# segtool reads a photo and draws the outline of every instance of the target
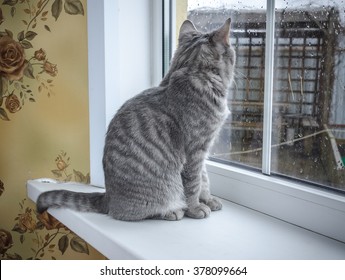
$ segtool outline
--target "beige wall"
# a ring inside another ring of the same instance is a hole
[[[25,49],[17,47],[15,56],[25,55],[26,65],[31,64],[32,69],[27,68],[23,76],[18,69],[16,78],[0,68],[1,85],[0,92],[0,165],[0,254],[2,259],[10,258],[73,259],[99,259],[104,257],[57,221],[49,216],[38,216],[35,211],[35,205],[26,198],[26,181],[33,178],[48,177],[66,180],[88,181],[89,165],[88,95],[87,58],[87,39],[86,0],[77,1],[79,6],[62,8],[61,13],[56,9],[52,15],[52,5],[54,1],[34,0],[30,1],[19,1],[13,6],[0,4],[0,34],[13,35],[13,42],[7,41],[16,45],[20,40]],[[21,60],[15,62],[20,69]],[[45,54],[36,51],[43,49]]]

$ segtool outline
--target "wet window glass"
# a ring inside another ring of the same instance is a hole
[[[289,1],[277,0],[276,8],[275,77],[274,75],[273,112],[274,126],[272,136],[272,172],[273,172],[335,188],[345,189],[345,112],[345,75],[344,22],[345,16],[344,11],[345,5],[344,1]]]
[[[265,58],[264,54],[265,50],[264,45],[265,37],[266,15],[266,0],[259,0],[255,5],[245,4],[246,1],[232,3],[228,1],[188,1],[188,17],[196,26],[200,31],[209,31],[223,24],[226,19],[230,17],[232,21],[231,28],[230,42],[236,53],[236,68],[234,82],[228,96],[228,105],[231,112],[222,129],[210,153],[210,157],[214,159],[218,159],[224,162],[234,162],[256,168],[261,168],[262,156],[261,148],[262,144],[264,85],[264,64]]]
[[[276,0],[275,9],[274,61],[271,148],[271,175],[279,175],[323,186],[337,190],[345,190],[345,33],[345,1],[336,1],[306,0],[292,1]],[[177,26],[185,17],[191,20],[201,32],[211,30],[219,26],[228,18],[232,18],[231,35],[231,43],[236,52],[237,58],[235,78],[228,96],[228,105],[231,112],[210,152],[210,159],[220,161],[227,164],[234,164],[256,169],[260,171],[262,167],[263,150],[265,67],[266,22],[266,0],[250,1],[185,0],[177,2]]]

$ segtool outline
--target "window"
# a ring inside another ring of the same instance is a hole
[[[236,50],[237,60],[235,81],[229,93],[228,104],[232,113],[227,120],[210,154],[210,159],[220,162],[250,168],[272,176],[282,176],[324,187],[330,190],[345,191],[345,99],[344,67],[345,61],[344,37],[345,17],[345,3],[338,1],[328,1],[316,0],[312,1],[304,0],[292,2],[283,0],[273,1],[260,0],[255,2],[239,1],[207,1],[187,0],[183,12],[177,12],[176,24],[180,25],[182,16],[191,20],[200,31],[209,31],[222,24],[230,16],[232,20],[231,43]],[[272,69],[268,66],[266,46],[272,44],[271,55],[274,60]],[[266,17],[269,4],[275,11],[275,21],[269,22]],[[275,26],[272,38],[266,37],[266,29]],[[271,89],[264,83],[272,83]],[[264,118],[269,113],[269,120]]]
[[[238,109],[237,118],[231,117],[221,133],[220,138],[213,150],[212,159],[207,166],[211,182],[211,192],[215,195],[302,227],[345,242],[345,196],[316,187],[303,181],[288,180],[277,176],[277,167],[269,155],[272,147],[273,160],[275,145],[282,143],[275,140],[275,126],[277,116],[290,112],[269,110],[291,100],[290,79],[296,104],[301,95],[297,93],[301,86],[301,71],[312,67],[324,61],[310,57],[308,62],[300,58],[303,53],[303,45],[292,36],[292,46],[299,45],[290,49],[289,37],[273,37],[274,1],[260,0],[259,4],[239,4],[232,1],[196,1],[192,7],[192,1],[182,0],[146,1],[140,0],[122,1],[104,0],[88,0],[89,13],[89,56],[90,134],[91,184],[103,186],[102,157],[105,131],[109,120],[126,99],[146,88],[157,85],[161,78],[166,55],[173,53],[174,43],[168,48],[162,48],[162,41],[167,42],[167,35],[176,42],[174,30],[178,30],[184,19],[191,16],[193,8],[200,7],[196,16],[200,16],[203,10],[208,17],[206,6],[210,4],[219,3],[211,10],[217,12],[217,18],[206,20],[209,24],[219,18],[224,20],[228,16],[233,17],[232,43],[242,57],[237,63],[238,71],[233,90],[236,94],[230,93],[229,106],[235,114]],[[333,130],[334,137],[330,147],[338,147],[339,156],[343,155],[340,140],[345,138],[340,123],[344,120],[344,97],[340,94],[330,100],[330,118],[335,120],[327,131]],[[305,139],[301,139],[299,129],[294,130],[294,138],[287,138],[286,125],[281,128],[279,141],[288,142],[283,148],[298,148],[295,143],[303,143]],[[342,45],[335,47],[339,52],[334,56],[338,70],[333,76],[339,81],[335,83],[344,91],[341,55]],[[314,81],[315,75],[321,75],[321,69],[303,76],[303,96],[307,99],[307,91],[311,91],[312,87],[306,84],[307,78]],[[238,20],[237,40],[234,35],[236,31],[236,21],[247,8],[258,16],[257,22],[251,23],[251,17],[242,17],[242,22]],[[286,82],[280,86],[290,95],[288,100],[275,98],[279,95],[278,73]],[[277,49],[277,40],[287,48],[284,54],[297,57],[278,58],[278,54],[282,52],[283,45]],[[318,40],[312,37],[305,52],[311,48],[318,49]],[[280,24],[278,16],[284,7],[277,6],[276,27]],[[120,39],[128,33],[140,36],[130,36],[131,42]],[[295,64],[296,72],[289,72],[289,60]],[[257,90],[249,93],[245,104],[241,98],[252,88]],[[272,100],[266,93],[268,85],[272,86]],[[276,51],[275,57],[265,55],[270,49]],[[236,127],[231,123],[236,121],[245,124],[241,127]],[[320,137],[324,132],[316,129],[315,136]],[[245,152],[231,157],[226,153]],[[245,136],[252,141],[239,142]],[[271,35],[266,39],[266,26]],[[235,147],[235,142],[229,135],[237,140],[239,146]],[[135,84],[131,78],[134,74],[137,78]],[[242,119],[240,110],[248,116]],[[271,120],[273,129],[267,129]],[[274,72],[274,66],[282,69]],[[161,13],[167,8],[170,13]],[[198,19],[193,20],[198,27]],[[310,115],[310,105],[306,110]],[[163,14],[171,18],[162,18]],[[343,36],[339,29],[338,36]],[[266,143],[269,138],[273,143]],[[140,41],[140,49],[136,46]],[[105,21],[99,21],[103,16]]]
[[[334,1],[309,0],[291,1],[258,0],[254,2],[222,0],[192,0],[176,1],[170,0],[172,30],[178,31],[184,19],[191,19],[200,31],[210,30],[222,24],[229,16],[232,20],[231,42],[237,53],[237,67],[235,81],[229,93],[228,103],[231,113],[212,149],[207,166],[211,182],[211,192],[216,195],[299,226],[345,242],[344,228],[340,225],[345,218],[345,184],[344,153],[345,126],[344,73],[344,14],[345,3]],[[176,34],[172,34],[172,38],[176,38]]]

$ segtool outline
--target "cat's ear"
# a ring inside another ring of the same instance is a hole
[[[179,35],[179,39],[184,35],[188,33],[195,32],[197,31],[193,23],[189,20],[185,20],[181,26],[180,29]]]
[[[215,35],[214,35],[213,39],[215,42],[219,42],[223,44],[230,45],[229,35],[230,29],[231,20],[232,19],[228,18],[223,25],[219,29],[215,31]]]

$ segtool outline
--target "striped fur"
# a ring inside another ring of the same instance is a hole
[[[67,207],[83,211],[105,213],[116,219],[125,220],[140,220],[148,218],[158,218],[170,220],[179,220],[185,215],[195,218],[203,218],[209,216],[211,210],[221,210],[221,202],[210,195],[209,184],[204,162],[208,151],[228,113],[227,102],[227,93],[232,80],[235,61],[235,54],[229,43],[230,18],[218,30],[205,34],[198,32],[190,21],[185,21],[180,29],[179,45],[174,57],[169,71],[158,87],[149,89],[129,100],[122,106],[109,124],[104,150],[103,162],[106,190],[105,194],[86,194],[56,191],[44,193],[38,199],[38,210],[42,211],[50,207]]]

